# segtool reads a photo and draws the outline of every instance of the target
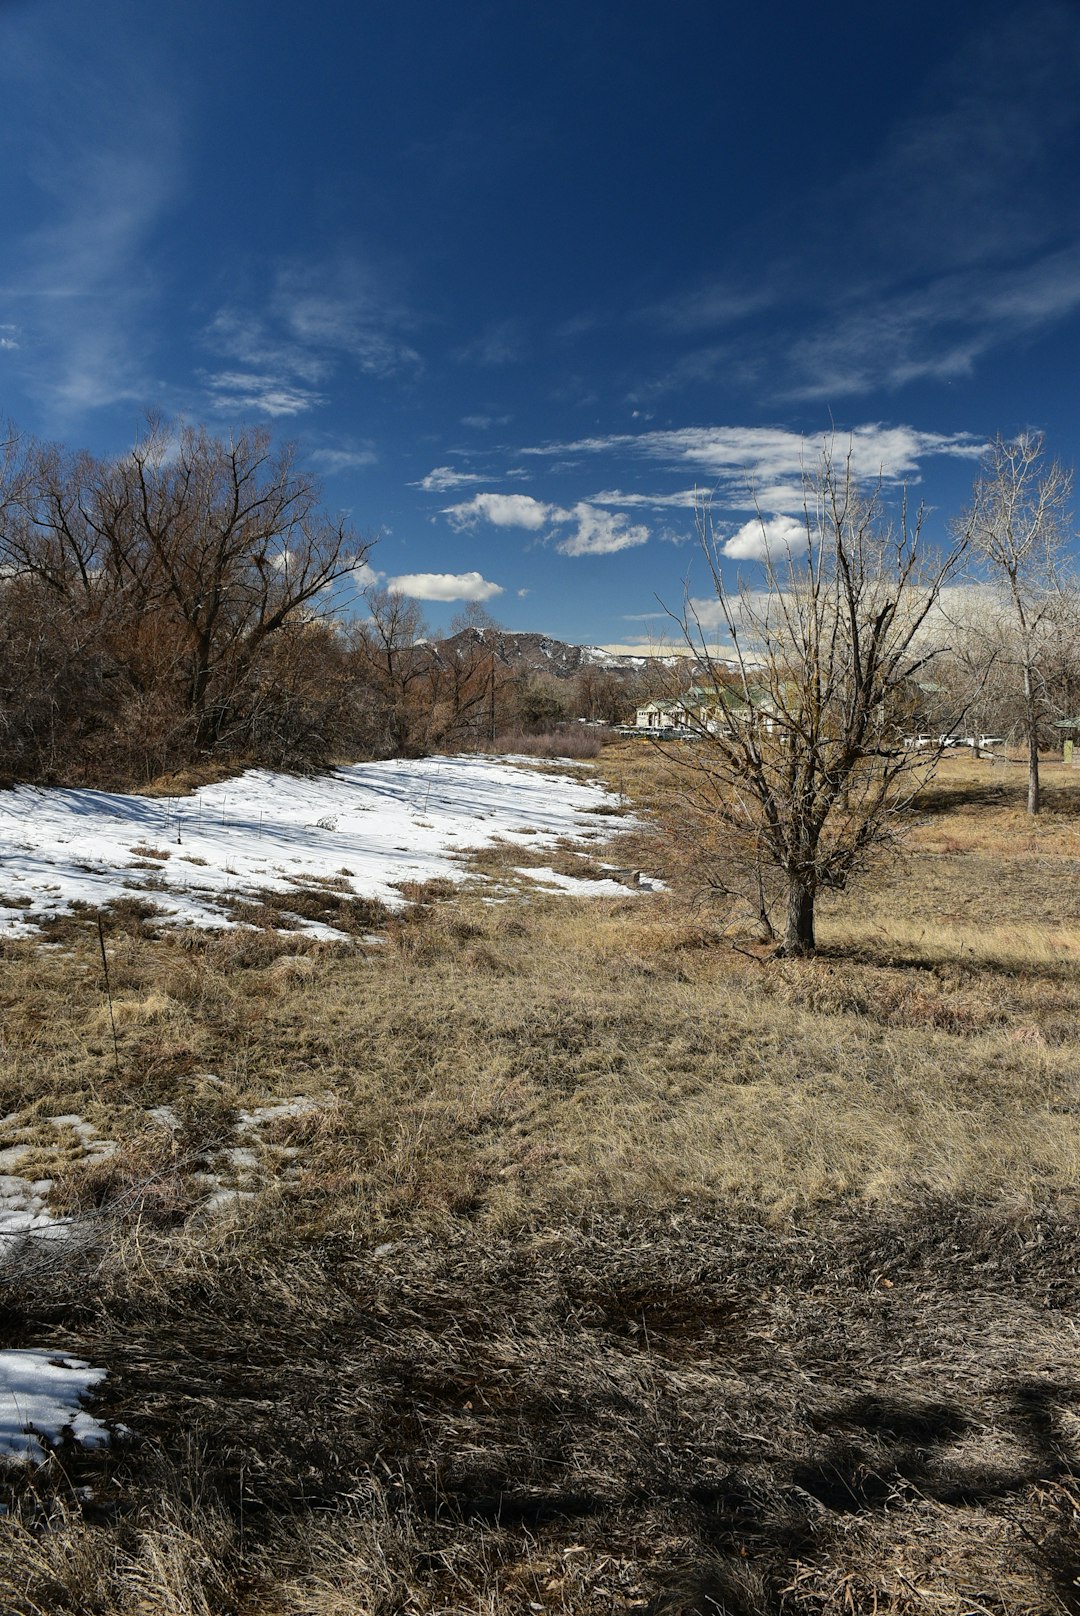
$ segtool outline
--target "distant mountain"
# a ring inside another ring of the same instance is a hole
[[[585,668],[594,667],[620,671],[631,671],[670,665],[677,658],[610,653],[598,647],[575,645],[536,632],[515,632],[492,627],[466,627],[440,643],[455,651],[461,652],[473,646],[480,646],[494,654],[496,660],[512,672],[530,674],[545,673],[561,679],[574,677]]]

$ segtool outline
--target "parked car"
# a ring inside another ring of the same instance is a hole
[[[922,750],[929,749],[934,745],[933,737],[928,734],[918,734],[905,737],[903,744],[907,748]]]

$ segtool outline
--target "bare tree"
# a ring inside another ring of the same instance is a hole
[[[411,597],[373,586],[363,592],[369,615],[353,632],[353,650],[357,674],[366,692],[370,748],[379,756],[419,756],[429,748],[432,704],[428,687],[429,654],[426,628],[419,603]]]
[[[250,430],[223,441],[196,427],[172,429],[152,421],[134,450],[110,461],[0,434],[0,606],[5,654],[0,672],[0,722],[13,768],[25,776],[93,777],[107,782],[146,779],[213,749],[252,756],[252,747],[301,762],[326,754],[332,729],[340,733],[339,701],[322,700],[319,670],[335,659],[336,646],[314,626],[335,619],[339,592],[371,547],[319,508],[319,489],[287,449],[273,452],[266,433]],[[327,718],[327,738],[319,739],[320,713]]]
[[[1057,460],[1047,461],[1042,433],[1025,433],[1013,440],[994,439],[974,488],[971,507],[955,526],[983,559],[1004,598],[1004,606],[1013,626],[1013,650],[1005,658],[1016,670],[1022,690],[1021,727],[1028,755],[1028,814],[1035,816],[1040,811],[1039,732],[1048,714],[1047,667],[1059,648],[1060,636],[1055,626],[1066,610],[1067,598],[1061,574],[1068,525],[1067,504],[1072,490],[1072,476]]]
[[[789,548],[772,546],[762,522],[764,587],[730,586],[708,504],[699,507],[699,533],[715,597],[715,610],[688,604],[680,623],[696,658],[697,685],[681,696],[683,722],[696,738],[665,749],[683,771],[684,797],[708,833],[740,853],[749,866],[776,873],[786,890],[786,914],[781,953],[804,956],[815,951],[815,899],[821,888],[842,888],[876,846],[893,839],[899,816],[925,776],[926,757],[904,744],[912,692],[922,671],[940,650],[929,628],[940,591],[960,563],[962,539],[941,557],[924,557],[919,517],[910,525],[905,508],[895,529],[886,521],[879,488],[866,494],[855,485],[850,459],[838,467],[827,447],[818,477],[807,488],[804,505],[805,536]],[[721,648],[709,633],[715,625],[728,643]]]
[[[290,449],[274,452],[264,431],[244,432],[225,442],[197,428],[170,429],[154,421],[132,451],[114,461],[32,444],[6,463],[6,491],[0,499],[0,577],[36,594],[92,648],[112,686],[111,705],[121,731],[136,711],[145,715],[146,768],[196,756],[223,745],[235,748],[254,732],[252,702],[266,709],[268,685],[262,670],[277,637],[335,613],[337,587],[363,563],[371,546],[320,510],[315,482],[296,466]]]

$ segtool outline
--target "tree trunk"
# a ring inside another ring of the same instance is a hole
[[[1038,744],[1038,719],[1035,704],[1034,688],[1030,663],[1024,663],[1024,684],[1028,756],[1028,786],[1027,811],[1030,816],[1037,816],[1040,811],[1040,790]]]
[[[789,876],[787,915],[784,939],[780,952],[786,957],[814,954],[816,947],[814,929],[814,892],[797,878]]]

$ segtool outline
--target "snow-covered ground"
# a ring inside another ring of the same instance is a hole
[[[603,811],[618,809],[617,799],[580,771],[556,774],[524,764],[470,756],[359,764],[311,779],[257,770],[178,798],[150,798],[85,790],[20,788],[0,793],[0,938],[34,935],[36,922],[82,903],[96,909],[121,897],[141,897],[156,904],[163,922],[214,928],[232,924],[228,904],[258,889],[282,892],[331,880],[339,890],[401,906],[400,884],[465,876],[457,856],[500,840],[532,848],[627,826]],[[341,935],[322,923],[303,920],[296,929],[332,939]]]
[[[81,1406],[82,1399],[105,1377],[106,1371],[75,1357],[34,1349],[12,1349],[0,1351],[0,1460],[36,1463],[46,1458],[45,1443],[58,1444],[66,1431],[82,1446],[99,1446],[109,1441],[109,1431]]]

